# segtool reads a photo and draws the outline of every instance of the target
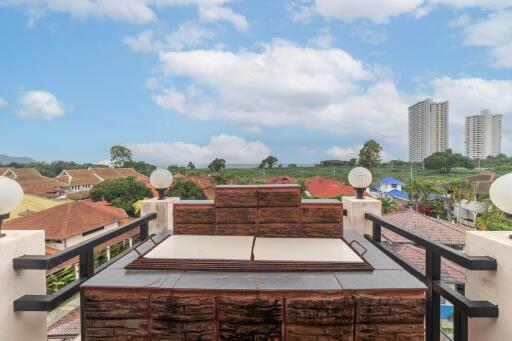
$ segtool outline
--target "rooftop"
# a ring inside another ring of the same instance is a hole
[[[405,183],[402,181],[403,180],[397,179],[391,176],[387,176],[379,180],[379,183],[384,184],[394,185],[392,184],[401,185]]]
[[[305,183],[306,189],[313,197],[320,198],[334,198],[342,196],[352,196],[356,195],[356,191],[352,186],[344,184],[333,179],[325,178],[318,176],[314,176],[314,177],[307,179]]]

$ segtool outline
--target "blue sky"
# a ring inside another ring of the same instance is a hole
[[[16,156],[28,156],[47,161],[59,159],[94,162],[108,159],[108,149],[115,144],[129,145],[137,158],[162,165],[192,161],[201,165],[216,157],[223,157],[230,163],[255,163],[268,154],[276,155],[282,162],[310,163],[329,158],[350,159],[367,139],[373,138],[384,145],[384,158],[407,158],[407,107],[425,97],[450,101],[450,146],[462,152],[464,117],[486,108],[504,115],[504,152],[512,154],[512,0],[477,1],[473,0],[369,0],[365,1],[317,0],[259,1],[239,0],[0,0],[0,153]]]

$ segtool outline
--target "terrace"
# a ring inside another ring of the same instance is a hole
[[[44,237],[41,231],[8,231],[6,237],[0,238],[2,278],[7,288],[0,298],[3,302],[1,326],[9,340],[44,340],[46,336],[46,313],[80,293],[81,340],[441,340],[440,311],[441,295],[454,305],[454,340],[503,340],[510,336],[510,301],[507,297],[511,263],[509,256],[512,244],[505,234],[468,232],[465,252],[457,251],[380,218],[380,201],[369,198],[345,197],[341,200],[305,200],[300,198],[300,185],[275,185],[251,186],[216,186],[214,200],[188,201],[171,198],[151,199],[142,203],[142,218],[50,256],[44,256]],[[79,279],[52,295],[44,295],[44,271],[75,257],[79,257]],[[133,229],[140,231],[141,242],[101,266],[95,267],[93,248]],[[384,231],[389,231],[411,241],[426,251],[424,271],[401,256],[381,238]],[[455,286],[441,281],[442,258],[467,269],[466,282]]]

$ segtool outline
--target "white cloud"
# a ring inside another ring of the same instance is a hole
[[[387,39],[386,34],[379,30],[368,27],[368,25],[361,25],[354,27],[352,31],[355,36],[358,37],[365,42],[372,44],[378,44],[382,43]]]
[[[17,113],[18,116],[26,118],[41,118],[49,120],[63,116],[66,110],[63,103],[57,100],[57,99],[52,93],[45,91],[23,91],[19,98],[19,109]]]
[[[146,24],[157,21],[157,16],[154,9],[175,6],[197,6],[200,18],[209,21],[226,21],[231,23],[239,30],[244,31],[248,29],[249,25],[245,17],[224,6],[227,3],[231,2],[231,0],[0,0],[0,5],[27,7],[29,17],[27,25],[32,26],[48,11],[66,13],[77,18],[83,18],[95,17],[138,24]]]
[[[444,100],[449,99],[450,111],[450,125],[451,135],[450,142],[452,146],[458,146],[458,151],[462,151],[464,143],[464,117],[479,113],[481,109],[488,109],[495,113],[504,115],[503,122],[503,137],[512,134],[511,124],[512,118],[512,80],[489,80],[478,78],[461,78],[455,79],[448,77],[442,78],[437,78],[432,82],[433,90],[433,95],[435,99]],[[506,149],[507,154],[512,152],[512,149]]]
[[[489,16],[482,20],[473,24],[468,23],[465,27],[464,31],[465,35],[465,44],[473,46],[482,46],[491,48],[491,53],[495,61],[494,62],[496,66],[512,67],[512,10],[504,10],[489,15]]]
[[[335,40],[335,39],[330,32],[329,28],[326,27],[318,31],[317,35],[309,40],[309,44],[314,47],[321,48],[327,48],[331,47]]]
[[[6,107],[8,103],[4,99],[0,97],[0,109]]]
[[[123,43],[127,45],[135,52],[151,52],[159,49],[159,45],[153,40],[154,32],[151,30],[146,30],[134,36],[127,36],[123,38]]]
[[[265,157],[271,154],[269,149],[266,145],[259,141],[248,141],[238,136],[226,135],[222,134],[217,136],[212,137],[207,145],[203,146],[184,142],[175,142],[171,143],[159,142],[136,144],[128,145],[134,154],[135,158],[163,166],[173,164],[177,164],[184,165],[191,161],[196,164],[206,165],[215,158],[221,158],[225,159],[227,163],[232,164],[236,163],[243,164],[259,163]]]
[[[403,133],[398,128],[407,122],[407,102],[392,82],[366,68],[363,64],[341,49],[332,48],[319,50],[295,45],[288,42],[275,40],[257,52],[241,51],[237,53],[215,50],[196,50],[181,52],[160,53],[161,69],[164,77],[188,79],[189,84],[185,89],[169,88],[154,97],[155,103],[165,109],[176,111],[181,114],[205,120],[227,120],[244,127],[287,127],[296,126],[354,136],[376,136],[391,140],[398,138],[394,143],[402,143]]]
[[[336,159],[341,160],[349,160],[353,158],[358,158],[359,152],[362,147],[362,145],[358,145],[360,146],[347,147],[343,148],[345,147],[334,146],[330,148],[325,151],[325,154]]]

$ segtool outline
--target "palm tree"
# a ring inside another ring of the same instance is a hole
[[[482,230],[489,230],[493,231],[500,230],[512,230],[512,221],[506,217],[505,213],[500,210],[495,206],[491,204],[487,210],[478,217],[476,221],[476,225],[477,229]]]
[[[382,213],[386,214],[394,212],[397,210],[397,206],[395,202],[390,198],[386,198],[386,197],[380,199],[382,204]]]
[[[409,192],[409,200],[413,203],[413,207],[417,212],[418,208],[418,204],[421,202],[425,202],[429,199],[429,194],[436,192],[434,185],[430,182],[427,181],[411,180],[408,185],[407,188]]]
[[[464,179],[461,180],[457,180],[449,184],[453,193],[452,196],[455,201],[455,202],[459,202],[465,199],[469,201],[474,200],[475,193],[475,189],[473,184],[469,181]]]

